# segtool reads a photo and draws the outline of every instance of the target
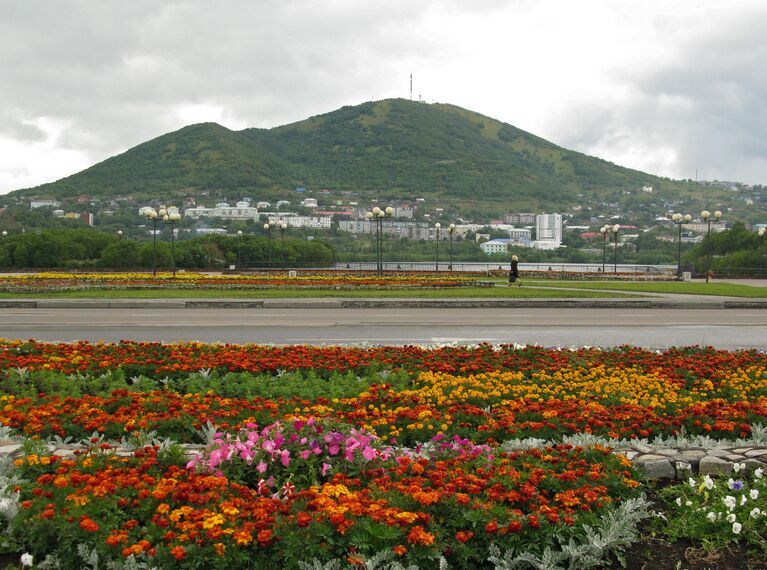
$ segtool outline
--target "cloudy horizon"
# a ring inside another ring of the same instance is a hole
[[[458,0],[327,1],[321,4],[305,0],[230,1],[212,10],[200,0],[112,2],[55,2],[3,0],[4,17],[0,24],[0,61],[4,70],[0,83],[0,194],[49,182],[74,173],[153,138],[192,123],[214,121],[234,130],[250,127],[270,128],[365,101],[408,96],[411,72],[415,99],[454,104],[511,124],[568,148],[661,176],[767,184],[767,78],[761,69],[767,58],[767,43],[763,39],[767,5],[756,0],[712,1],[596,0],[574,3],[563,0],[481,0],[468,6]]]

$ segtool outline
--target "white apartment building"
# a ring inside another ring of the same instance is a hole
[[[427,222],[417,222],[395,221],[387,218],[382,225],[383,233],[387,235],[391,235],[413,239],[420,239],[425,240],[434,239],[433,230]],[[339,222],[339,230],[355,234],[373,234],[376,230],[376,223],[365,220],[343,220]],[[441,237],[447,236],[447,232],[443,229]]]
[[[30,201],[30,208],[33,209],[44,207],[52,207],[56,208],[60,206],[60,202],[56,200],[44,199],[34,199]]]
[[[205,217],[215,217],[225,219],[241,220],[254,219],[258,220],[258,208],[250,206],[250,203],[246,201],[238,201],[234,207],[224,202],[216,204],[214,208],[197,207],[193,208],[189,208],[184,211],[184,216],[193,219],[199,219]]]
[[[503,238],[498,238],[480,244],[480,247],[486,255],[499,254],[503,254],[507,253],[512,241],[511,239]]]
[[[280,222],[285,222],[289,227],[298,228],[330,229],[331,225],[331,216],[274,216],[270,215],[268,219],[271,222],[279,223]]]
[[[560,246],[562,242],[562,216],[556,213],[548,214],[543,213],[536,216],[536,241],[541,242],[547,242],[539,249],[552,249]],[[557,245],[552,245],[554,243]]]

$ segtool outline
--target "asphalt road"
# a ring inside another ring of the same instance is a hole
[[[707,309],[694,311],[682,309],[572,309],[568,308],[522,309],[186,309],[169,308],[145,309],[81,309],[0,309],[0,337],[57,341],[90,340],[116,341],[123,339],[169,342],[187,340],[234,343],[315,344],[413,344],[457,342],[462,343],[482,342],[538,344],[548,346],[611,346],[630,344],[651,348],[697,344],[729,349],[752,348],[767,350],[767,310]]]

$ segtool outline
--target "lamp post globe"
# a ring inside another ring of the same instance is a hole
[[[759,237],[763,237],[767,234],[767,230],[764,228],[760,228],[757,233]],[[6,234],[6,232],[2,232],[4,233],[5,236]]]
[[[394,211],[393,207],[389,206],[385,208],[385,212],[386,216],[390,217],[393,215]]]
[[[8,232],[4,230],[3,232],[2,230],[2,237],[7,237],[8,233]]]
[[[382,211],[380,208],[380,207],[377,206],[372,209],[372,213],[376,216],[379,216]]]
[[[118,230],[117,233],[118,239],[122,239],[123,235],[123,231],[122,230]]]

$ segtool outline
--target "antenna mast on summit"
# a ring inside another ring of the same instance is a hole
[[[410,99],[412,102],[413,96],[413,77],[411,72],[410,77]]]

